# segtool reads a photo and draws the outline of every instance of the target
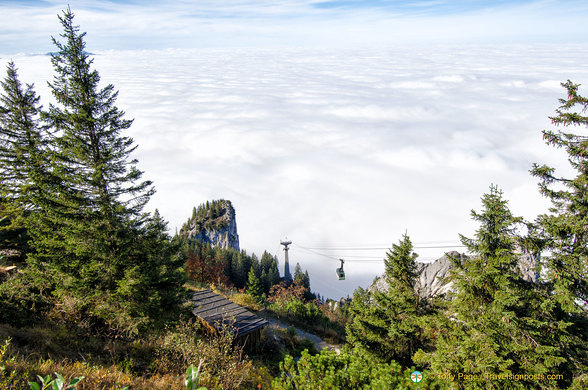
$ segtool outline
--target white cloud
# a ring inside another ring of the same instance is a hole
[[[234,201],[242,248],[259,254],[265,249],[283,258],[278,242],[287,235],[296,244],[289,254],[310,271],[314,289],[330,296],[351,293],[358,283],[368,283],[382,269],[381,262],[360,263],[349,257],[347,281],[337,282],[333,273],[338,261],[302,249],[317,246],[390,246],[407,230],[414,242],[457,242],[459,232],[470,236],[476,227],[469,219],[470,208],[479,209],[480,198],[492,182],[502,187],[514,213],[531,219],[545,207],[528,172],[532,162],[562,163],[562,156],[541,143],[540,129],[551,127],[547,117],[552,114],[563,91],[557,84],[568,79],[588,84],[587,46],[530,46],[406,47],[384,50],[194,50],[106,51],[94,57],[104,82],[112,82],[120,92],[119,105],[135,121],[129,133],[139,145],[137,156],[147,178],[154,180],[158,191],[148,207],[157,207],[173,227],[180,227],[195,206],[209,199],[224,198]],[[47,56],[14,56],[24,82],[34,82],[46,103],[49,96],[44,82],[52,77]],[[332,256],[383,256],[385,250],[360,252],[328,252]],[[421,259],[440,257],[444,249],[420,249]]]

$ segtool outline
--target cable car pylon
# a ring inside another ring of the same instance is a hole
[[[282,240],[281,239],[280,244],[284,246],[285,257],[284,270],[284,278],[287,284],[289,285],[292,281],[292,277],[290,273],[289,266],[289,261],[288,252],[289,248],[288,246],[293,243],[292,242],[286,238],[286,240]]]

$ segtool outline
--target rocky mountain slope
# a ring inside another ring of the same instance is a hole
[[[232,248],[239,251],[239,237],[237,231],[236,218],[235,211],[230,201],[222,199],[218,200],[208,201],[193,209],[192,217],[184,224],[179,232],[180,236],[186,237],[190,240],[198,240],[209,243],[212,246],[223,248],[223,249]]]
[[[453,290],[453,284],[444,280],[449,276],[450,272],[453,267],[449,257],[462,258],[467,256],[456,251],[451,251],[433,262],[429,263],[419,263],[420,269],[420,276],[415,288],[420,297],[426,298],[444,295]],[[520,273],[524,280],[536,282],[540,279],[537,271],[538,255],[528,252],[524,250],[520,250],[520,254],[518,266]],[[370,288],[370,290],[376,289],[381,291],[385,291],[389,288],[383,277],[379,277]]]

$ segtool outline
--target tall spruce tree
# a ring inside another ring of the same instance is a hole
[[[27,250],[26,219],[34,209],[35,202],[41,195],[38,181],[47,180],[48,169],[46,156],[47,140],[39,124],[40,99],[36,94],[32,85],[23,86],[20,82],[15,64],[11,61],[7,67],[6,78],[0,82],[3,91],[0,97],[0,175],[3,179],[0,183],[0,216],[3,220],[0,226],[0,245],[5,249],[17,250],[22,260]]]
[[[566,150],[570,166],[577,173],[573,178],[557,177],[555,168],[544,165],[534,164],[531,174],[541,180],[539,187],[542,194],[552,201],[551,213],[540,216],[539,221],[546,234],[551,255],[547,257],[546,270],[555,289],[555,297],[568,312],[584,312],[588,306],[588,172],[588,118],[585,114],[588,109],[588,98],[581,96],[578,91],[579,85],[568,81],[562,85],[567,91],[567,99],[560,99],[561,106],[556,111],[557,115],[549,118],[555,126],[563,127],[565,131],[543,130],[543,138],[548,145]],[[577,127],[580,133],[572,132]]]
[[[418,255],[413,252],[413,248],[410,238],[405,234],[399,244],[394,244],[392,248],[387,254],[385,261],[386,271],[384,276],[387,286],[385,291],[376,290],[371,292],[360,289],[355,291],[350,310],[352,314],[352,320],[347,327],[347,341],[353,345],[361,348],[385,362],[395,360],[407,367],[412,364],[412,356],[423,345],[421,320],[424,312],[415,289],[415,285],[419,275],[416,259]]]
[[[180,271],[173,256],[163,222],[158,215],[151,216],[141,211],[154,191],[150,181],[141,181],[142,172],[136,168],[137,161],[130,156],[136,148],[132,139],[123,134],[133,121],[124,119],[124,113],[115,106],[117,95],[112,85],[99,89],[99,73],[91,68],[92,61],[85,49],[84,35],[73,23],[74,15],[69,8],[58,18],[63,27],[63,42],[53,39],[58,51],[52,55],[52,62],[56,75],[49,85],[58,105],[51,104],[48,111],[43,113],[43,119],[56,131],[52,157],[52,171],[63,187],[54,195],[56,200],[39,211],[30,227],[34,252],[30,257],[31,265],[41,269],[50,269],[59,275],[58,293],[74,296],[87,311],[113,325],[136,331],[139,325],[149,323],[158,312],[162,301],[169,305],[166,309],[173,311],[181,302],[178,286],[181,282]],[[172,292],[165,299],[156,288],[167,283]]]
[[[450,319],[445,323],[446,328],[440,335],[430,361],[433,372],[442,373],[452,373],[458,379],[460,374],[469,375],[471,380],[462,379],[456,383],[459,388],[486,389],[491,388],[523,388],[536,386],[539,381],[527,378],[513,381],[513,375],[545,375],[558,372],[557,368],[565,359],[554,341],[558,330],[541,312],[541,295],[533,282],[524,280],[518,269],[517,238],[517,226],[522,222],[521,218],[513,216],[497,187],[491,186],[489,193],[482,197],[482,212],[472,211],[472,218],[480,224],[472,240],[461,235],[462,242],[474,256],[470,257],[450,258],[454,268],[451,276],[457,291],[449,307]],[[540,382],[549,387],[557,385],[555,381]]]
[[[58,50],[51,57],[56,74],[53,82],[49,86],[59,105],[51,105],[43,117],[60,135],[56,140],[55,171],[69,189],[60,194],[61,207],[45,215],[44,228],[37,236],[38,251],[37,259],[47,263],[72,276],[83,284],[106,289],[114,289],[117,280],[123,273],[136,228],[144,222],[141,210],[154,190],[149,181],[140,181],[142,173],[135,166],[137,162],[129,156],[135,149],[132,139],[120,134],[131,126],[132,121],[123,119],[124,113],[115,106],[117,94],[111,84],[99,90],[100,77],[97,71],[91,69],[92,61],[85,50],[84,33],[79,33],[79,27],[73,24],[74,14],[68,8],[59,19],[63,27],[64,43],[52,38]],[[48,228],[60,228],[61,234],[46,235]],[[63,255],[56,255],[56,248],[61,248]]]
[[[588,343],[588,158],[588,98],[579,94],[579,85],[568,81],[562,84],[567,93],[567,98],[560,100],[560,106],[556,111],[556,116],[550,118],[553,124],[563,130],[543,130],[543,138],[547,144],[565,151],[569,165],[574,173],[573,177],[562,177],[556,174],[556,169],[545,165],[534,164],[530,174],[540,179],[539,187],[541,194],[550,199],[552,206],[549,213],[539,216],[538,223],[543,233],[542,238],[551,253],[543,258],[544,275],[552,291],[545,298],[543,307],[551,312],[558,321],[561,347],[566,353],[567,360],[565,364],[567,370],[579,379],[583,372],[584,381],[588,380],[588,353],[586,347]]]

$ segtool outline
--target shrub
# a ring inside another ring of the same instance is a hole
[[[318,386],[322,389],[354,389],[409,389],[413,384],[410,379],[411,369],[402,369],[400,365],[395,362],[387,363],[378,362],[359,350],[342,351],[340,355],[334,352],[325,349],[320,354],[312,356],[304,350],[301,358],[296,362],[291,356],[287,356],[280,366],[282,370],[281,375],[272,382],[272,388],[282,390],[289,389],[314,389]],[[440,385],[425,378],[419,388],[437,389]]]
[[[170,372],[182,372],[186,366],[201,365],[200,384],[216,389],[226,389],[239,388],[239,384],[248,378],[251,363],[244,358],[242,347],[233,345],[233,338],[228,329],[223,329],[216,334],[201,338],[199,334],[200,326],[197,322],[191,321],[181,323],[155,341],[158,346],[156,354],[157,358],[153,365],[154,370],[161,373]]]
[[[257,311],[261,310],[261,306],[259,305],[258,300],[254,297],[247,293],[234,293],[230,298],[230,300],[237,304],[250,310]]]
[[[4,283],[0,283],[0,323],[10,324],[16,326],[24,326],[36,323],[42,318],[44,314],[52,305],[50,294],[52,290],[51,285],[48,281],[46,276],[38,272],[29,269],[25,269],[24,273],[9,278]]]

